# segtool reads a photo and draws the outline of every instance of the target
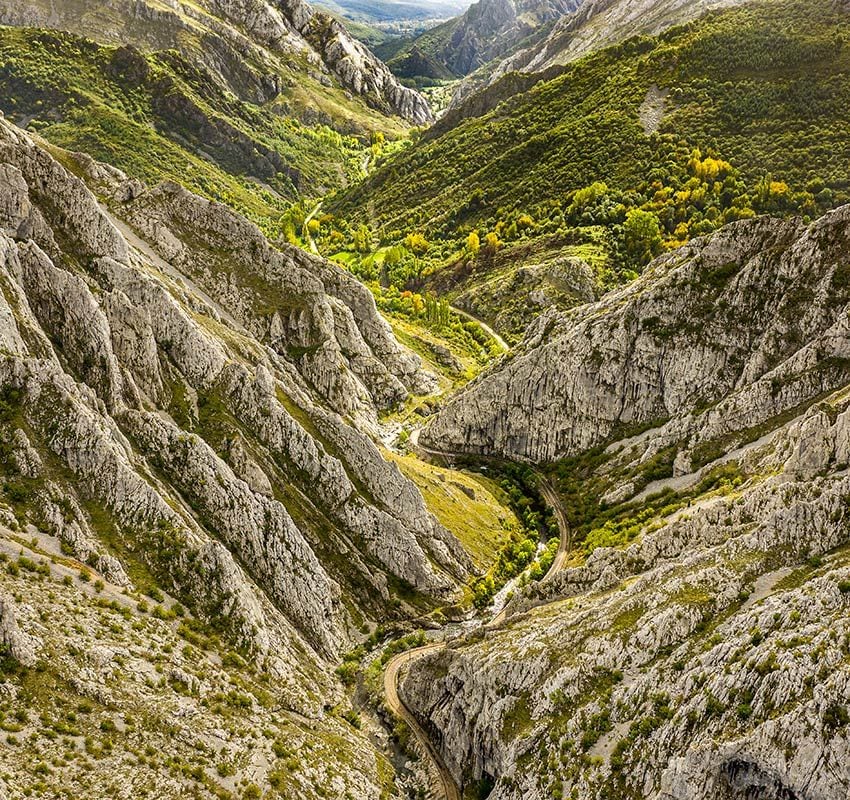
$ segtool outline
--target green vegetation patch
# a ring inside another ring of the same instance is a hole
[[[428,507],[442,524],[456,536],[479,568],[488,569],[512,533],[520,527],[515,515],[507,506],[507,499],[503,491],[491,481],[462,472],[433,466],[415,457],[386,452],[384,456],[398,465],[401,470],[419,489]]]
[[[453,128],[438,127],[380,165],[361,183],[329,201],[323,252],[347,251],[364,261],[370,248],[402,247],[406,252],[395,270],[386,272],[382,280],[414,290],[464,281],[464,270],[485,271],[502,246],[546,236],[568,237],[585,228],[601,225],[608,233],[605,287],[631,279],[653,256],[730,222],[763,213],[814,217],[848,199],[850,143],[845,135],[850,118],[850,19],[829,0],[773,0],[713,13],[656,37],[637,37],[563,67],[557,75],[517,92],[512,75],[487,91],[495,95],[504,87],[503,102],[481,116],[460,120]],[[653,93],[664,92],[664,112],[658,130],[646,133],[641,122],[641,108]],[[427,250],[415,254],[411,237],[429,242]],[[713,282],[730,280],[731,271],[706,277]]]
[[[150,184],[171,178],[203,196],[231,205],[274,235],[282,233],[278,218],[299,195],[316,196],[361,175],[364,141],[322,125],[305,125],[274,104],[262,107],[236,99],[212,77],[174,51],[144,54],[132,48],[107,47],[63,32],[0,27],[0,108],[11,120],[24,124],[58,146],[84,152]],[[368,128],[360,134],[368,139]]]

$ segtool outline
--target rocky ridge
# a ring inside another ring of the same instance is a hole
[[[738,4],[742,0],[701,0],[695,3],[683,0],[585,0],[573,4],[562,13],[544,35],[531,42],[519,42],[512,52],[473,73],[459,85],[452,97],[451,108],[459,108],[477,92],[492,85],[512,72],[539,73],[576,60],[590,53],[637,35],[655,35],[674,25],[686,23],[709,10]]]
[[[847,768],[848,632],[846,621],[850,575],[847,515],[848,403],[845,387],[741,459],[739,485],[730,492],[710,492],[673,514],[657,508],[637,542],[622,550],[598,548],[584,566],[566,570],[516,602],[505,626],[454,642],[446,650],[415,665],[403,685],[404,700],[433,733],[460,784],[494,779],[493,799],[562,796],[692,798],[796,797],[843,798],[850,784]]]
[[[379,112],[398,115],[411,124],[425,124],[433,119],[426,100],[415,91],[402,86],[383,63],[349,33],[340,22],[298,0],[271,3],[264,0],[209,0],[200,4],[173,0],[166,3],[113,0],[106,4],[79,0],[71,3],[9,2],[0,11],[0,24],[68,30],[104,42],[135,45],[143,49],[176,50],[191,61],[197,61],[218,78],[219,82],[241,98],[257,104],[273,100],[288,88],[289,72],[293,67],[321,85],[337,85]]]
[[[710,798],[843,798],[848,790],[848,593],[850,589],[849,483],[850,375],[847,371],[848,300],[844,269],[850,210],[844,207],[813,223],[761,219],[735,224],[656,261],[633,286],[531,329],[523,351],[499,365],[431,424],[427,446],[461,449],[472,441],[480,452],[544,460],[570,453],[573,464],[587,463],[583,493],[602,492],[600,528],[579,529],[573,565],[513,596],[504,622],[460,637],[412,665],[399,694],[429,732],[460,786],[493,785],[492,798],[601,797]],[[507,393],[492,428],[474,428],[482,438],[436,437],[434,431],[453,431],[460,416],[496,403],[496,386]],[[542,438],[505,439],[507,407]],[[671,461],[669,477],[645,484],[635,476],[662,455]],[[619,394],[640,418],[623,421],[611,411]],[[594,385],[595,404],[577,402],[587,381]],[[536,405],[508,388],[520,384],[541,402]],[[538,442],[562,441],[563,450],[533,450]],[[561,422],[552,440],[541,433]]]
[[[333,266],[293,251],[274,251],[255,227],[228,210],[169,185],[150,190],[85,157],[62,156],[140,231],[134,232],[100,205],[86,185],[25,133],[0,121],[0,158],[4,174],[2,201],[4,458],[21,486],[6,514],[19,525],[32,524],[58,537],[80,557],[127,585],[128,566],[139,562],[202,617],[219,619],[239,643],[261,654],[278,653],[278,628],[294,641],[307,640],[319,654],[334,656],[349,638],[352,627],[389,601],[388,581],[403,581],[424,594],[449,596],[470,565],[458,542],[429,514],[417,489],[384,459],[365,431],[377,429],[376,409],[393,406],[418,382],[428,382],[414,358],[395,342],[365,289]],[[104,514],[114,531],[114,544],[103,546]],[[347,554],[336,566],[328,553]]]
[[[519,3],[512,0],[482,0],[472,5],[458,18],[446,24],[436,31],[426,33],[420,38],[430,40],[440,33],[440,42],[428,46],[428,54],[457,75],[467,75],[483,65],[507,53],[520,42],[539,34],[542,29],[566,15],[575,13],[581,6],[583,0],[549,0],[542,2],[535,0],[523,0]]]
[[[455,452],[484,453],[537,462],[551,461],[578,453],[630,429],[657,424],[664,426],[656,441],[678,446],[678,470],[686,472],[715,441],[732,439],[839,386],[848,373],[848,289],[842,255],[847,245],[850,208],[844,207],[811,224],[765,218],[735,223],[660,258],[647,268],[641,280],[567,313],[546,313],[530,327],[521,346],[509,358],[465,388],[425,428],[420,439],[427,447]]]

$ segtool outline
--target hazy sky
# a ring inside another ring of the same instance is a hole
[[[409,3],[425,6],[444,6],[448,5],[460,10],[464,10],[477,0],[398,0],[398,2]]]

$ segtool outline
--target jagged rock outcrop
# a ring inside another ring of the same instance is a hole
[[[409,76],[428,76],[443,78],[445,74],[464,77],[492,61],[503,58],[520,44],[539,39],[555,23],[565,15],[573,15],[585,0],[479,0],[458,17],[423,33],[408,47],[390,61],[390,65],[397,74]]]
[[[87,158],[68,156],[118,213],[107,212],[84,183],[23,132],[0,120],[0,162],[8,180],[0,186],[0,313],[3,459],[7,474],[31,481],[15,492],[17,518],[57,537],[113,584],[131,585],[120,555],[129,552],[198,614],[222,623],[237,641],[274,662],[307,641],[320,656],[334,656],[347,640],[350,622],[342,600],[375,614],[388,600],[387,581],[402,580],[421,593],[449,597],[470,566],[464,550],[428,511],[417,489],[382,457],[366,432],[378,430],[377,410],[398,403],[414,385],[432,380],[394,339],[366,289],[332,265],[290,249],[275,251],[253,224],[172,184],[150,190]],[[345,566],[328,554],[349,551]]]
[[[25,667],[33,666],[36,662],[38,655],[38,643],[36,638],[21,631],[16,619],[16,610],[14,602],[8,597],[0,596],[0,656],[6,655]]]
[[[300,371],[335,410],[342,414],[368,415],[375,408],[386,409],[401,401],[411,389],[424,393],[433,387],[433,377],[422,372],[417,358],[397,344],[386,321],[378,313],[372,296],[364,286],[323,260],[288,245],[282,251],[272,247],[256,226],[221,205],[202,199],[171,182],[147,191],[132,190],[130,199],[121,206],[121,213],[151,245],[155,257],[167,262],[207,297],[221,320],[238,326],[282,355],[295,359]],[[116,198],[128,197],[126,182],[104,184]]]
[[[598,548],[582,567],[569,568],[514,599],[505,626],[459,637],[444,650],[415,663],[402,686],[402,696],[431,734],[460,784],[485,779],[496,783],[490,798],[536,800],[553,796],[662,798],[666,800],[742,800],[749,797],[842,799],[850,788],[847,661],[850,576],[848,511],[850,442],[849,386],[845,385],[801,414],[789,426],[775,419],[771,435],[737,456],[735,490],[710,491],[678,504],[670,494],[641,518],[639,539],[624,549]]]
[[[658,258],[637,282],[565,314],[544,314],[530,328],[520,349],[453,398],[424,429],[420,439],[424,446],[443,451],[491,454],[541,463],[574,454],[635,428],[655,423],[665,425],[658,441],[678,448],[684,467],[704,459],[713,442],[732,439],[843,384],[850,368],[850,334],[847,310],[850,288],[842,258],[850,238],[850,207],[842,207],[807,227],[798,220],[757,219],[729,225],[713,235]]]
[[[457,75],[466,75],[495,58],[511,50],[517,43],[538,32],[545,26],[577,11],[582,6],[582,0],[547,0],[543,3],[536,0],[517,2],[513,0],[481,0],[471,6],[453,26],[450,38],[439,55],[446,65]]]
[[[243,98],[260,103],[273,100],[284,90],[293,58],[306,61],[304,72],[321,83],[335,83],[379,112],[399,116],[413,124],[427,124],[433,118],[426,100],[417,91],[401,86],[386,66],[329,14],[315,10],[300,0],[205,0],[201,3],[178,2],[163,3],[112,0],[108,3],[85,2],[73,5],[13,0],[0,9],[0,24],[64,29],[101,41],[161,50],[175,49],[191,61],[198,58],[223,84]],[[169,85],[160,92],[161,103],[172,105],[165,110],[183,120],[191,136],[193,120],[202,122],[205,144],[226,150],[242,159],[264,159],[269,169],[288,171],[275,151],[253,152],[240,132],[204,115]],[[122,51],[114,68],[132,81],[145,79],[128,50]],[[200,48],[191,47],[192,40],[203,43]]]
[[[433,121],[433,115],[425,98],[414,90],[401,85],[386,66],[363,44],[351,36],[341,22],[327,14],[310,9],[306,4],[297,2],[292,17],[297,20],[298,30],[321,56],[323,61],[345,87],[356,95],[362,97],[371,105],[387,113],[395,113],[414,124],[423,125]]]

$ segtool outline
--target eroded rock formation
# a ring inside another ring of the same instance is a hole
[[[351,622],[343,598],[372,614],[388,601],[387,580],[400,580],[426,595],[449,597],[468,568],[468,558],[456,540],[429,514],[417,489],[381,456],[367,433],[378,430],[377,411],[399,403],[412,387],[430,385],[416,358],[397,344],[364,287],[330,264],[292,249],[274,250],[255,227],[228,210],[169,184],[150,190],[87,158],[77,157],[76,168],[116,211],[106,211],[87,186],[27,135],[0,120],[2,308],[4,431],[9,468],[33,482],[33,497],[14,513],[60,537],[76,554],[122,586],[131,583],[121,561],[90,522],[96,506],[115,527],[115,536],[199,614],[220,619],[244,645],[269,654],[282,626],[326,656],[334,656],[346,642]]]
[[[449,402],[423,432],[421,442],[438,450],[492,454],[538,462],[571,456],[623,432],[650,424],[663,424],[666,444],[678,444],[685,464],[707,443],[755,427],[842,384],[850,363],[847,306],[849,289],[842,257],[848,245],[850,208],[844,206],[807,227],[798,221],[763,218],[732,224],[707,239],[696,241],[653,262],[639,281],[568,313],[543,315],[528,329],[524,342],[511,358],[482,376]]]

